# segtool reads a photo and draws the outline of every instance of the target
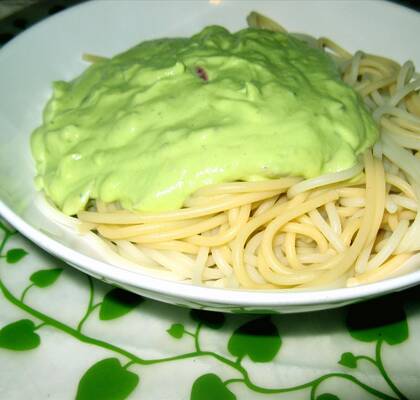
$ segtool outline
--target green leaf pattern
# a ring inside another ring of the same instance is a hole
[[[383,340],[390,345],[395,345],[406,341],[409,335],[407,320],[405,312],[401,302],[396,300],[397,297],[386,296],[382,298],[350,306],[346,321],[348,329],[352,337],[358,340],[366,342],[373,342],[379,340]]]
[[[212,373],[210,373],[201,376],[195,380],[192,387],[190,399],[193,400],[235,400],[236,396],[227,388],[220,378],[220,377]]]
[[[317,400],[340,400],[339,397],[333,394],[329,393],[325,393],[320,395],[317,397]]]
[[[344,353],[343,353],[339,362],[339,364],[352,369],[357,368],[357,360],[355,356],[350,352],[346,352]]]
[[[401,298],[397,294],[348,307],[345,321],[349,335],[357,341],[375,344],[375,358],[365,355],[356,355],[349,351],[337,356],[339,371],[324,374],[313,380],[296,386],[266,387],[258,385],[250,373],[249,363],[269,363],[282,358],[283,339],[280,334],[284,326],[284,319],[268,315],[240,317],[202,310],[189,310],[190,322],[171,321],[168,325],[167,334],[176,341],[183,338],[183,345],[191,340],[192,351],[161,358],[145,359],[136,354],[134,349],[127,349],[86,335],[82,329],[83,323],[89,318],[96,318],[102,321],[116,320],[133,311],[144,301],[142,297],[119,288],[110,288],[99,302],[95,302],[95,283],[90,279],[90,300],[83,318],[76,327],[69,326],[33,308],[25,299],[26,292],[32,287],[45,288],[55,284],[63,272],[63,268],[47,268],[36,271],[29,278],[30,284],[24,290],[20,299],[11,292],[3,282],[3,267],[0,262],[0,294],[11,304],[36,320],[23,318],[0,327],[0,351],[28,352],[38,348],[42,341],[42,326],[46,325],[74,338],[107,351],[110,355],[94,363],[82,372],[74,392],[75,400],[124,400],[131,397],[138,387],[139,398],[143,398],[139,374],[130,370],[131,366],[146,368],[153,364],[172,363],[183,360],[211,359],[223,367],[223,371],[232,370],[234,378],[222,380],[222,368],[215,367],[212,372],[199,375],[191,384],[189,395],[190,400],[208,400],[212,399],[231,400],[237,399],[234,388],[245,386],[251,399],[253,393],[266,394],[268,398],[288,399],[288,393],[302,391],[304,397],[313,400],[338,400],[338,395],[325,390],[325,382],[332,378],[345,380],[357,386],[372,398],[389,399],[408,399],[395,384],[385,368],[381,354],[382,345],[397,346],[409,338],[408,322]],[[375,367],[389,389],[384,392],[346,372],[358,369],[362,362],[369,362]],[[13,235],[9,232],[4,238],[0,248],[6,264],[16,264],[29,253],[19,246],[4,251],[6,243]],[[219,329],[220,338],[225,337],[225,355],[211,350],[201,336]],[[98,307],[100,312],[95,317],[92,311]],[[241,322],[234,329],[236,319]],[[392,397],[387,393],[393,393],[398,397]]]
[[[172,324],[170,328],[167,331],[171,336],[177,339],[178,339],[182,338],[185,332],[185,328],[184,325],[180,324]]]
[[[108,400],[122,400],[126,399],[139,383],[139,377],[135,374],[123,368],[119,360],[115,358],[107,358],[96,363],[87,370],[81,379],[77,389],[76,400],[91,400],[95,399]]]
[[[231,354],[240,358],[240,359],[247,355],[248,355],[253,362],[268,362],[273,360],[280,348],[282,342],[277,328],[270,319],[269,317],[263,317],[249,321],[235,330],[230,339],[228,345],[228,349]]]
[[[55,283],[55,282],[59,277],[63,271],[62,268],[56,268],[54,269],[50,269],[40,270],[34,273],[30,276],[30,281],[36,286],[40,288],[44,288],[50,286]]]
[[[99,318],[102,320],[112,320],[123,316],[131,311],[141,303],[144,299],[140,296],[119,288],[114,288],[107,293],[104,298],[100,307]]]
[[[11,323],[3,327],[0,331],[0,348],[17,351],[25,351],[34,349],[40,345],[40,339],[39,335],[35,331],[35,325],[32,320],[23,319],[18,321]]]
[[[225,317],[223,313],[211,311],[194,309],[190,311],[190,315],[193,320],[199,322],[208,327],[212,329],[220,329],[224,325],[225,321]]]
[[[15,248],[7,251],[6,256],[6,261],[10,264],[14,264],[18,262],[28,254],[25,249],[19,248]]]

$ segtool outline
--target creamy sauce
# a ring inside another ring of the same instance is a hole
[[[254,29],[246,29],[233,34],[218,26],[210,26],[191,38],[162,39],[145,42],[111,59],[96,63],[71,82],[54,82],[53,94],[44,111],[43,123],[32,135],[31,144],[37,170],[36,185],[67,214],[74,214],[84,208],[89,198],[110,202],[118,201],[126,209],[150,212],[179,209],[191,193],[206,185],[228,181],[266,179],[292,175],[308,178],[349,168],[357,162],[358,155],[377,140],[377,128],[358,95],[340,80],[339,74],[332,60],[322,52],[289,35]]]

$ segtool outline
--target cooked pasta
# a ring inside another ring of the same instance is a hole
[[[45,201],[39,205],[47,216],[78,230],[92,246],[100,247],[105,259],[113,264],[134,268],[153,275],[195,284],[227,288],[264,289],[295,289],[352,286],[374,282],[405,272],[406,261],[420,251],[420,93],[420,77],[410,60],[402,65],[390,59],[358,51],[353,55],[329,39],[298,35],[310,45],[324,50],[335,60],[342,74],[342,79],[360,94],[380,128],[380,138],[373,148],[365,151],[358,164],[350,169],[305,180],[294,176],[255,182],[233,182],[207,186],[195,192],[180,210],[156,213],[140,213],[122,209],[119,204],[91,200],[86,210],[78,213],[77,218],[64,216]],[[256,12],[247,17],[251,27],[284,31],[280,25]],[[85,59],[92,62],[101,61],[100,57],[88,55]]]

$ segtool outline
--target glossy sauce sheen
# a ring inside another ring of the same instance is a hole
[[[191,38],[162,39],[145,42],[111,59],[96,63],[71,82],[54,82],[53,94],[44,111],[43,123],[32,135],[31,144],[37,170],[36,184],[67,214],[73,214],[84,208],[89,198],[98,198],[106,202],[118,201],[127,209],[150,212],[179,209],[189,195],[204,185],[230,181],[266,179],[292,175],[308,178],[349,168],[357,162],[357,156],[377,140],[377,128],[358,95],[340,80],[339,74],[332,60],[322,52],[289,35],[250,28],[232,34],[222,27],[210,26]]]

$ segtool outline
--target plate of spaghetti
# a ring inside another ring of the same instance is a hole
[[[2,137],[0,213],[32,241],[86,273],[148,297],[185,306],[224,310],[294,312],[330,308],[412,286],[420,282],[420,81],[418,52],[412,39],[420,34],[419,14],[383,1],[352,2],[213,1],[130,2],[89,2],[53,16],[18,36],[0,51],[0,91],[10,96],[0,110],[0,130]],[[355,16],[352,24],[346,23],[348,15]]]

